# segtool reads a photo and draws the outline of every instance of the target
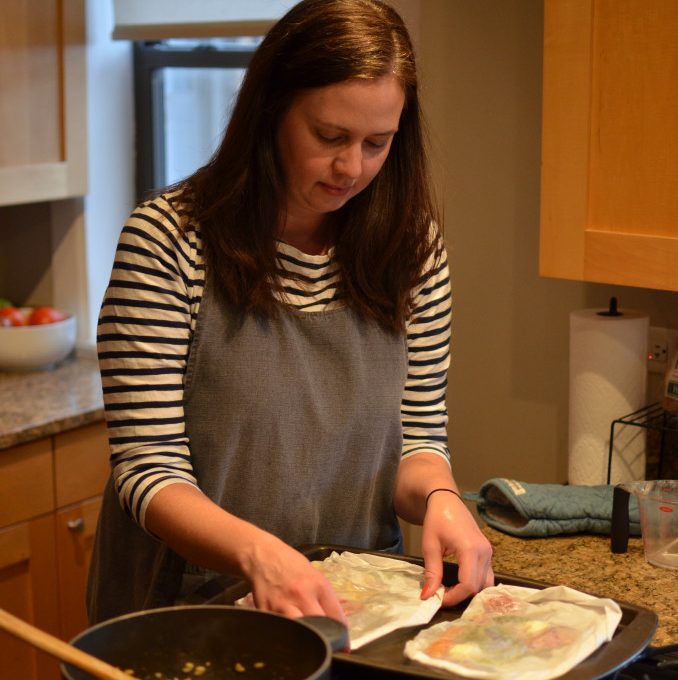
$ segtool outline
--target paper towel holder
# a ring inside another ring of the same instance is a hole
[[[624,316],[623,312],[618,310],[618,302],[617,297],[614,296],[610,298],[609,306],[608,310],[596,312],[600,316],[609,316],[613,317]]]

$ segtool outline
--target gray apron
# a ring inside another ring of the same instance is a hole
[[[291,545],[338,544],[377,550],[398,551],[403,540],[393,506],[393,490],[402,448],[400,406],[407,373],[406,336],[392,334],[371,321],[361,320],[347,307],[325,312],[299,312],[282,305],[278,316],[267,320],[233,312],[214,295],[209,284],[205,287],[184,381],[185,420],[194,471],[202,492],[226,510],[278,536]],[[108,482],[95,543],[88,590],[88,605],[91,623],[130,611],[168,605],[211,576],[201,568],[189,564],[161,542],[144,532],[122,510],[112,484]]]

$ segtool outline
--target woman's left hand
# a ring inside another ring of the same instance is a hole
[[[443,558],[447,556],[455,556],[458,566],[458,583],[446,589],[443,599],[443,606],[452,606],[474,595],[484,588],[494,584],[494,575],[491,564],[492,548],[489,542],[480,530],[474,518],[461,499],[455,494],[448,491],[437,491],[430,496],[424,519],[422,533],[422,553],[425,565],[425,585],[422,591],[422,599],[426,599],[441,586],[443,573]]]
[[[394,502],[397,515],[409,523],[422,525],[422,554],[424,558],[426,582],[421,596],[425,600],[441,586],[443,573],[443,557],[455,556],[458,566],[458,583],[446,590],[443,600],[443,606],[452,606],[494,584],[494,576],[491,565],[492,547],[481,531],[476,521],[459,495],[447,460],[432,452],[422,451],[401,461],[396,482]],[[432,493],[432,489],[443,489]]]

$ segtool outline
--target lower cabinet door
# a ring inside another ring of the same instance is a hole
[[[97,521],[101,505],[101,498],[95,498],[56,512],[56,536],[58,563],[60,626],[60,637],[65,640],[69,640],[89,626],[85,606],[85,599],[87,579]]]
[[[54,635],[59,636],[58,595],[54,522],[54,514],[49,514],[5,528],[0,530],[0,607],[43,630]],[[61,677],[58,663],[55,659],[7,633],[0,631],[0,665],[2,678],[20,678],[24,680],[57,680]]]

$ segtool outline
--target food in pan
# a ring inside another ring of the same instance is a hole
[[[251,672],[262,671],[268,667],[264,661],[257,661],[250,663],[237,661],[230,666],[221,667],[217,664],[213,665],[208,661],[202,663],[190,661],[185,661],[182,665],[177,667],[176,672],[165,673],[160,671],[148,672],[141,671],[138,675],[133,668],[123,670],[131,677],[140,680],[192,680],[196,678],[203,678],[203,680],[220,680],[227,677],[235,677],[241,675],[246,675]],[[277,677],[275,673],[272,677]],[[256,674],[251,676],[255,678]]]

